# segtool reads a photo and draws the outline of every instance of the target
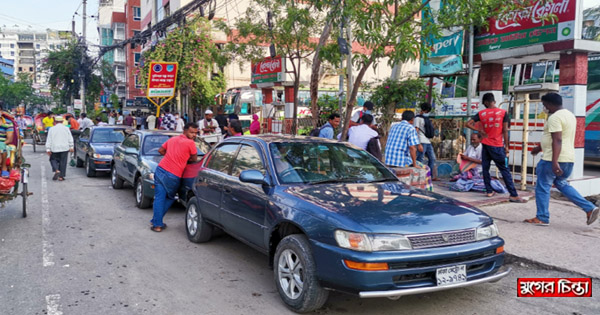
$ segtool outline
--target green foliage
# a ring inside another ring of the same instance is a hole
[[[117,110],[118,110],[119,106],[119,99],[117,95],[115,94],[111,94],[110,99],[110,103],[112,103],[114,109]]]
[[[143,85],[147,85],[148,76],[150,63],[154,61],[175,62],[179,64],[177,83],[177,88],[189,92],[193,104],[202,105],[215,105],[214,95],[224,91],[226,87],[225,79],[221,69],[226,64],[228,59],[212,41],[210,22],[205,18],[197,16],[183,26],[179,27],[168,33],[165,39],[159,43],[152,49],[143,54],[143,68],[136,70]]]
[[[15,82],[13,82],[0,75],[0,98],[6,109],[13,108],[22,103],[27,104],[42,104],[47,102],[43,97],[37,96],[32,86],[33,82],[30,75],[25,73],[20,73]]]

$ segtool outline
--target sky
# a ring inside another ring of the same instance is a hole
[[[71,30],[71,23],[74,13],[77,11],[79,15],[75,15],[76,25],[76,32],[81,35],[82,25],[82,11],[81,0],[0,0],[0,28],[21,29],[44,30],[48,28],[56,30]],[[98,0],[87,0],[87,25],[86,34],[88,41],[98,45],[97,20],[88,16],[98,14]]]

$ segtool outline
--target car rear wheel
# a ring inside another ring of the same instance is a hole
[[[80,168],[84,166],[84,162],[80,159],[77,156],[76,159],[76,167]]]
[[[95,177],[96,175],[96,171],[92,168],[90,159],[88,158],[90,157],[86,157],[85,164],[86,172],[86,176],[89,177]]]
[[[120,178],[117,173],[116,166],[113,164],[111,171],[111,182],[113,189],[122,189],[123,187],[124,182],[123,179]]]
[[[187,201],[186,218],[186,229],[189,240],[196,243],[200,243],[209,241],[212,237],[213,231],[213,226],[207,223],[203,218],[196,198],[193,197]]]
[[[145,195],[143,181],[141,177],[138,177],[135,183],[135,190],[134,190],[136,201],[136,206],[141,209],[145,209],[149,207],[152,204],[153,200]]]
[[[278,245],[274,258],[274,275],[277,288],[281,298],[291,310],[302,313],[309,312],[321,308],[327,300],[329,292],[321,287],[316,275],[316,266],[313,259],[311,247],[305,235],[298,234],[294,234],[285,237]]]

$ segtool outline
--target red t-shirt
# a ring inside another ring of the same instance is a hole
[[[166,150],[166,154],[160,162],[159,167],[178,177],[181,177],[191,156],[197,154],[197,149],[194,141],[188,138],[184,135],[179,135],[181,136],[172,137],[161,146]]]
[[[502,132],[503,130],[503,123],[509,121],[505,110],[498,108],[489,108],[481,111],[474,115],[472,119],[476,122],[480,121],[487,136],[486,138],[483,138],[481,142],[486,145],[497,147],[504,147],[503,136]]]

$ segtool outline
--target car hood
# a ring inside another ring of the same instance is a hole
[[[91,146],[96,154],[107,155],[112,155],[114,152],[114,148],[119,144],[117,143],[92,143]]]
[[[151,172],[153,172],[154,173],[157,167],[159,162],[162,160],[163,156],[144,156],[141,158],[142,162],[145,162],[150,168]]]
[[[330,221],[335,227],[361,232],[384,233],[415,234],[426,233],[474,228],[492,223],[492,219],[481,211],[465,203],[433,193],[422,190],[413,189],[399,182],[390,182],[386,183],[373,183],[319,184],[312,186],[303,185],[290,187],[285,190],[292,200],[297,198],[296,202],[291,203],[293,207],[302,211],[308,211],[315,215]]]

